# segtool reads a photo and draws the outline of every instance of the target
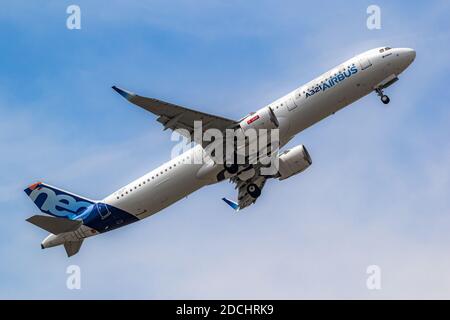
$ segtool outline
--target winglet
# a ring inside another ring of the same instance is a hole
[[[222,198],[222,200],[226,203],[232,208],[236,211],[239,211],[239,207],[238,203],[237,203],[226,198]]]
[[[116,86],[112,86],[112,89],[119,93],[121,95],[126,99],[128,100],[132,99],[135,95],[135,94],[126,90],[120,88]]]

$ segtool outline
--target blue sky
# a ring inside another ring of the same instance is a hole
[[[450,259],[448,255],[450,216],[450,90],[446,90],[450,69],[450,4],[446,1],[348,1],[344,4],[325,0],[318,5],[296,1],[174,1],[170,6],[164,1],[46,1],[8,1],[0,11],[0,147],[2,151],[0,183],[0,298],[54,298],[58,299],[123,298],[153,299],[162,298],[450,298]],[[225,183],[205,188],[145,221],[86,241],[79,254],[67,260],[62,247],[42,251],[38,245],[47,234],[24,221],[38,211],[22,191],[29,183],[41,180],[91,198],[102,198],[169,159],[173,144],[152,115],[133,107],[109,88],[114,84],[139,93],[235,119],[261,107],[361,51],[384,45],[416,48],[417,60],[388,91],[392,103],[386,108],[373,93],[297,136],[289,145],[306,144],[314,164],[302,174],[282,182],[270,181],[256,204],[236,215],[220,200],[222,196],[235,197],[233,185]],[[382,291],[366,290],[366,267],[375,264],[382,269]],[[66,6],[75,3],[81,7],[82,30],[66,29]],[[82,290],[66,289],[66,266],[73,264],[81,266]],[[382,30],[366,29],[366,7],[372,3],[381,7]]]

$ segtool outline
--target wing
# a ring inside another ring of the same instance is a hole
[[[262,191],[268,177],[269,176],[264,176],[257,173],[255,176],[245,181],[241,180],[237,176],[230,178],[230,182],[236,183],[236,189],[238,189],[238,202],[236,203],[228,199],[224,198],[223,199],[227,204],[237,211],[245,208],[255,203],[259,196],[255,197],[250,195],[248,190],[248,186],[252,184],[257,186],[259,189],[259,191]]]
[[[225,129],[235,125],[236,121],[186,108],[181,106],[162,101],[157,99],[144,97],[138,95],[114,86],[113,89],[129,101],[134,104],[158,116],[157,121],[161,123],[164,127],[164,130],[169,129],[173,130],[184,129],[179,132],[193,141],[194,121],[202,121],[202,132],[210,128],[214,128],[223,132]]]

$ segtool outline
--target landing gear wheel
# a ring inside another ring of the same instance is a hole
[[[233,154],[233,156],[232,160],[230,159],[225,159],[225,163],[224,166],[226,171],[231,174],[236,174],[239,170],[239,166],[237,160],[237,155],[235,154]],[[229,161],[231,161],[233,162],[229,163]]]
[[[238,165],[235,163],[230,164],[226,163],[225,164],[225,169],[228,173],[233,174],[237,173],[239,169]]]
[[[381,100],[383,104],[388,104],[390,102],[390,98],[386,95],[383,92],[382,88],[379,88],[375,89],[375,90],[377,94],[377,95],[381,97]]]
[[[261,195],[261,190],[257,185],[252,183],[247,186],[247,191],[250,196],[256,199],[257,198]]]

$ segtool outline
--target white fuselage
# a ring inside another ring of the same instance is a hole
[[[396,48],[392,49],[377,48],[363,53],[348,60],[263,108],[271,107],[280,123],[280,140],[281,146],[285,145],[293,136],[314,124],[373,91],[387,80],[396,78],[414,60],[415,54],[413,50]],[[202,147],[198,145],[137,179],[105,198],[103,202],[134,215],[140,220],[158,212],[184,197],[206,185],[216,182],[214,172],[210,175],[199,175],[199,171],[203,164],[193,164],[192,158],[203,152]],[[354,67],[358,71],[342,81],[332,79],[339,77],[339,73],[348,72]],[[326,90],[317,89],[318,86],[333,81]]]

